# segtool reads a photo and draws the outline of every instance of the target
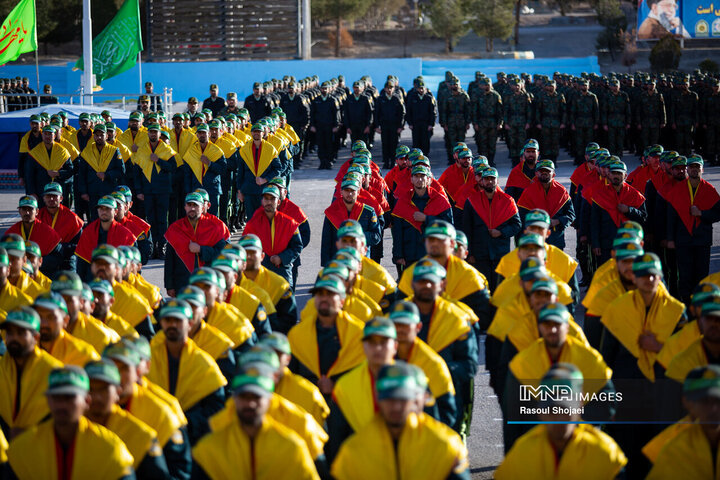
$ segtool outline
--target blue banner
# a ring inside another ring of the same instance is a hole
[[[637,34],[638,39],[644,40],[659,39],[669,34],[677,38],[720,38],[720,0],[639,0]]]

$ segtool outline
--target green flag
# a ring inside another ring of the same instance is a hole
[[[36,17],[35,12],[35,0],[21,0],[10,13],[4,21],[0,30],[0,65],[16,60],[21,54],[33,51],[37,49],[37,38],[35,24]]]
[[[121,8],[113,19],[93,41],[93,72],[96,77],[96,82],[99,86],[103,80],[117,75],[133,67],[136,63],[138,53],[143,50],[140,23],[139,5],[138,0],[125,0]],[[75,68],[81,70],[85,69],[82,56],[76,63]]]

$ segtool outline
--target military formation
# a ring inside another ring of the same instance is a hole
[[[515,75],[494,85],[481,73],[465,92],[451,73],[434,98],[419,77],[407,93],[391,75],[379,91],[366,76],[345,88],[344,77],[322,82],[316,77],[258,82],[241,105],[233,92],[222,96],[214,83],[203,103],[191,96],[185,112],[166,116],[150,92],[140,98],[124,132],[112,121],[111,112],[79,115],[79,128],[70,127],[66,114],[34,115],[21,141],[18,173],[27,192],[18,199],[18,220],[0,239],[0,478],[250,478],[347,479],[392,478],[470,479],[467,443],[475,403],[495,400],[474,398],[475,377],[483,364],[501,409],[505,458],[495,473],[497,478],[671,478],[712,476],[720,394],[720,276],[709,271],[713,224],[720,221],[720,194],[703,176],[707,159],[681,148],[705,152],[683,112],[689,90],[678,87],[672,145],[657,131],[668,126],[644,114],[664,105],[658,92],[631,103],[616,79],[536,78],[534,85]],[[322,219],[320,262],[306,305],[300,309],[295,296],[302,255],[313,233],[292,176],[314,150],[323,169],[338,168]],[[430,136],[437,120],[443,129],[449,164],[439,176],[433,171],[447,159],[429,159]],[[567,148],[578,161],[568,190],[554,178],[560,148]],[[503,186],[494,158],[497,141],[505,137],[514,165]],[[143,268],[152,258],[164,262],[164,291],[143,277]],[[642,145],[640,166],[630,173],[619,155],[634,145],[634,134]],[[412,146],[398,143],[404,126],[412,128]],[[565,252],[572,228],[577,238],[577,251]],[[472,124],[477,152],[464,142]],[[370,151],[380,141],[382,165]],[[706,81],[695,74],[693,88]],[[608,96],[599,102],[596,87]]]

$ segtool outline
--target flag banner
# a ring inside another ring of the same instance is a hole
[[[37,50],[37,38],[35,24],[36,19],[35,8],[35,0],[22,0],[10,13],[0,28],[0,65],[16,60],[21,54]]]

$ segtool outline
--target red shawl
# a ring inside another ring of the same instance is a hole
[[[595,179],[591,179],[585,184],[581,194],[584,199],[589,203],[592,203],[592,199],[594,191],[598,188],[601,188],[607,184],[606,180],[600,176]]]
[[[92,258],[92,252],[98,245],[99,230],[101,223],[99,218],[89,224],[83,231],[78,242],[75,253],[78,257],[90,263]],[[122,246],[132,246],[135,242],[135,237],[130,230],[113,220],[107,235],[107,244],[117,247]]]
[[[43,257],[52,252],[61,241],[62,239],[58,232],[37,218],[36,219],[31,228],[29,238],[25,236],[22,226],[22,221],[16,223],[9,228],[4,234],[16,234],[21,236],[26,241],[32,241],[37,243],[40,248]]]
[[[619,227],[621,223],[628,220],[626,216],[617,209],[618,204],[624,204],[630,207],[637,208],[645,202],[645,198],[637,189],[623,182],[620,192],[616,192],[615,188],[610,184],[594,189],[592,201],[602,208],[609,214],[615,225]]]
[[[668,193],[667,200],[674,208],[688,231],[692,236],[693,230],[700,224],[700,218],[692,216],[690,212],[690,207],[694,205],[703,211],[711,209],[720,199],[720,196],[714,187],[708,182],[702,179],[695,192],[694,197],[691,199],[689,180],[682,182],[678,182]]]
[[[37,219],[54,229],[60,235],[62,243],[68,243],[78,234],[83,227],[84,223],[80,217],[63,205],[59,205],[59,208],[55,215],[50,214],[46,207],[41,208],[38,213]]]
[[[343,163],[340,167],[338,173],[336,174],[335,181],[338,183],[340,183],[346,174],[348,170],[354,161],[351,157]],[[379,167],[374,162],[370,161],[371,173],[373,177],[379,176]]]
[[[394,207],[393,211],[393,215],[403,219],[418,230],[422,232],[422,223],[413,219],[413,214],[419,210],[412,201],[413,191],[403,194]],[[424,215],[436,216],[452,207],[446,198],[436,190],[431,187],[428,189],[429,199],[423,211]]]
[[[281,212],[276,212],[272,225],[267,217],[263,209],[258,209],[247,223],[242,235],[255,234],[260,238],[265,255],[269,257],[279,254],[286,250],[289,243],[292,238],[298,231],[298,223],[291,217]]]
[[[135,215],[131,212],[128,212],[127,214],[120,223],[122,225],[132,232],[136,239],[140,237],[140,235],[144,233],[147,236],[151,226],[141,218]]]
[[[341,199],[335,199],[325,211],[324,213],[327,218],[337,230],[342,222],[348,219],[359,220],[365,205],[362,201],[356,201],[351,211],[348,213],[347,209],[343,200]]]
[[[577,167],[573,172],[570,178],[571,183],[576,186],[576,188],[584,185],[584,181],[586,177],[594,171],[594,169],[590,169],[588,163],[584,163]]]
[[[653,172],[651,167],[648,165],[640,165],[628,175],[626,182],[631,185],[639,191],[644,195],[647,183],[657,172]]]
[[[195,267],[195,260],[196,254],[189,251],[189,242],[195,242],[202,246],[213,246],[222,240],[227,240],[230,236],[227,227],[221,228],[222,227],[205,213],[199,219],[195,229],[194,230],[189,220],[185,217],[176,221],[170,225],[165,235],[166,240],[173,248],[189,272],[193,271]],[[203,266],[204,264],[198,256],[198,266]]]
[[[449,198],[455,201],[458,192],[465,184],[470,183],[475,184],[475,178],[474,169],[470,166],[467,175],[464,174],[460,166],[456,163],[447,168],[440,177],[438,181],[444,188]]]
[[[401,169],[396,165],[387,173],[384,180],[390,191],[394,193],[398,185],[410,181],[411,172],[410,168]]]
[[[287,197],[278,205],[278,211],[285,214],[289,216],[299,224],[301,224],[306,221],[308,217],[304,212],[298,205],[291,201]]]
[[[478,189],[478,184],[474,180],[472,184],[469,182],[462,186],[458,191],[455,199],[455,203],[454,207],[458,209],[463,210],[466,202],[470,195],[479,190]]]
[[[508,177],[505,189],[509,187],[517,187],[523,189],[529,186],[533,179],[528,177],[523,171],[524,161],[523,159],[521,162],[512,169]]]
[[[484,190],[474,192],[469,197],[470,202],[477,214],[489,229],[494,229],[501,225],[518,212],[516,204],[513,198],[504,192],[497,186],[492,201],[492,203],[489,201]]]
[[[659,195],[668,202],[669,202],[668,196],[671,190],[677,185],[681,183],[685,183],[684,181],[680,182],[676,180],[672,176],[668,175],[666,179],[663,183],[661,187],[657,190]]]
[[[518,200],[517,206],[530,210],[538,208],[544,210],[549,214],[552,219],[570,198],[569,194],[563,185],[553,179],[547,195],[540,181],[533,181],[529,187],[525,189]]]
[[[386,192],[390,192],[390,190],[384,179],[380,174],[379,171],[373,171],[371,176],[370,185],[373,190],[376,190],[383,194]]]

